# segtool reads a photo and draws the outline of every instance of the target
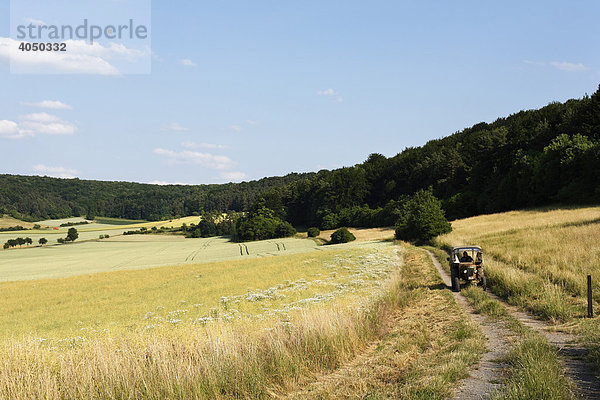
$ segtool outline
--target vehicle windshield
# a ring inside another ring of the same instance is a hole
[[[453,261],[463,263],[482,263],[482,253],[480,250],[473,248],[458,248],[453,250]]]

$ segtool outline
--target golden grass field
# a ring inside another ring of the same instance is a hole
[[[443,247],[467,244],[479,244],[484,249],[486,274],[492,290],[508,301],[556,324],[557,328],[576,333],[580,339],[590,350],[589,358],[600,371],[600,321],[597,316],[600,310],[600,207],[582,207],[516,211],[490,215],[484,215],[451,222],[454,231],[437,239],[438,244]],[[592,275],[593,287],[593,304],[596,317],[592,319],[587,318],[587,291],[586,278],[588,274]]]
[[[166,398],[330,398],[385,397],[422,398],[423,393],[446,397],[457,380],[466,375],[466,367],[477,360],[485,345],[482,337],[446,291],[439,291],[440,280],[424,252],[408,246],[370,239],[382,233],[363,231],[359,241],[344,245],[320,246],[308,238],[246,243],[252,257],[235,255],[219,262],[209,262],[211,254],[193,249],[198,258],[179,265],[89,274],[80,265],[94,264],[99,259],[111,257],[109,252],[95,256],[90,246],[122,246],[122,252],[113,256],[126,266],[149,251],[162,249],[174,265],[181,261],[170,248],[185,246],[187,239],[146,235],[138,238],[116,237],[103,241],[33,249],[18,249],[2,252],[18,265],[31,254],[37,254],[40,262],[29,269],[50,271],[54,279],[38,279],[23,271],[14,271],[16,281],[0,283],[4,311],[0,316],[0,369],[0,398],[22,399],[105,398],[161,399]],[[59,251],[68,263],[49,265],[44,251]],[[219,251],[232,248],[239,252],[239,244],[223,243]],[[295,252],[292,243],[304,243],[309,245]],[[76,271],[76,276],[63,277],[61,270]],[[214,238],[187,242],[204,245]]]
[[[466,244],[479,244],[487,255],[485,262],[488,279],[497,292],[514,303],[530,310],[547,319],[563,322],[586,315],[586,275],[591,274],[593,278],[596,302],[600,301],[600,206],[587,208],[528,210],[473,217],[452,222],[454,232],[437,238],[440,244],[451,246]]]
[[[7,215],[0,215],[0,228],[6,228],[18,226],[21,226],[28,229],[33,228],[34,224],[35,223],[31,223],[19,220],[16,219]]]

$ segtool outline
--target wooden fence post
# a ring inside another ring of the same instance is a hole
[[[591,275],[587,275],[587,290],[588,310],[588,318],[593,318],[593,314],[592,293],[592,279]]]

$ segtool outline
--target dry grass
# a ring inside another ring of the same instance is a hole
[[[388,240],[394,238],[394,228],[347,228],[351,233],[355,235],[357,241],[367,241]],[[320,233],[321,234],[317,237],[325,241],[330,241],[331,235],[336,230],[325,230]],[[306,234],[302,234],[303,237],[306,237]]]
[[[454,231],[437,239],[440,244],[450,246],[465,244],[478,244],[482,246],[486,255],[486,272],[491,285],[496,292],[514,304],[524,307],[546,319],[565,322],[585,314],[586,275],[591,274],[595,283],[596,301],[600,300],[600,217],[600,206],[587,208],[532,211],[521,211],[469,218],[453,222]]]
[[[7,228],[17,226],[21,226],[24,228],[29,229],[33,228],[34,224],[16,219],[7,215],[2,215],[4,216],[0,216],[0,228]]]
[[[438,239],[438,244],[445,246],[479,243],[487,255],[485,262],[488,281],[493,291],[505,298],[509,303],[520,306],[544,318],[559,324],[563,328],[577,333],[590,350],[589,358],[600,371],[600,322],[598,318],[586,319],[586,275],[592,275],[594,307],[597,312],[600,302],[600,207],[587,207],[583,208],[552,209],[521,211],[475,217],[453,222],[453,232]]]
[[[0,346],[0,398],[23,399],[39,398],[52,399],[82,398],[115,399],[201,399],[268,398],[299,390],[322,377],[355,372],[369,380],[367,385],[354,388],[346,397],[355,398],[360,394],[387,397],[401,395],[405,398],[442,398],[448,395],[453,382],[466,374],[468,365],[475,361],[483,347],[482,336],[453,302],[450,294],[439,290],[439,280],[421,250],[379,243],[373,247],[346,248],[344,252],[324,252],[254,261],[261,274],[248,265],[238,262],[225,272],[230,278],[224,284],[252,285],[265,279],[280,279],[299,270],[306,276],[299,286],[287,291],[284,285],[247,292],[254,301],[241,301],[232,293],[217,287],[228,298],[209,310],[211,321],[187,324],[185,320],[174,325],[166,322],[150,329],[110,326],[106,333],[100,330],[62,339],[35,336],[6,339]],[[133,299],[153,305],[163,291],[172,301],[192,292],[181,289],[191,272],[182,267],[144,278],[141,274],[151,271],[120,273],[102,290],[93,291],[89,286],[80,289],[90,297],[101,293],[106,302],[115,304],[105,309],[88,308],[87,313],[97,317],[102,315],[119,320],[118,313],[126,312]],[[66,301],[86,278],[93,282],[96,276],[51,281],[31,289],[30,296],[40,296],[51,286]],[[344,385],[343,379],[320,386],[324,397],[338,398]],[[254,307],[254,315],[247,309],[243,318],[222,318],[226,312],[233,313],[232,306],[243,310],[245,306]],[[141,281],[156,285],[138,294],[130,293]],[[406,269],[391,256],[398,251],[408,259]],[[194,280],[188,290],[194,292],[203,287]],[[15,303],[4,311],[19,312],[19,305]],[[324,302],[327,287],[335,295]],[[119,309],[119,296],[130,303]],[[55,319],[62,320],[61,309],[56,309]],[[370,350],[376,357],[360,357]],[[201,271],[206,283],[210,274]],[[376,373],[368,376],[370,365]],[[24,303],[20,313],[30,307]],[[27,286],[15,288],[15,294]],[[220,266],[215,265],[215,277]]]
[[[451,293],[447,291],[427,255],[416,248],[407,248],[405,252],[405,265],[400,272],[397,288],[387,300],[397,307],[388,308],[381,325],[382,333],[364,352],[350,362],[329,374],[320,376],[308,386],[287,397],[295,399],[444,399],[450,396],[457,380],[468,376],[470,366],[478,360],[485,347],[485,338],[479,329],[455,302]]]

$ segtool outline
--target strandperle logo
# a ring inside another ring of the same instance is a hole
[[[98,25],[90,24],[88,19],[84,19],[82,24],[78,25],[55,25],[37,24],[31,23],[27,25],[18,25],[16,28],[18,40],[36,40],[40,41],[53,40],[63,40],[74,39],[89,40],[91,45],[96,40],[104,38],[113,40],[116,39],[144,39],[148,38],[148,26],[141,24],[137,25],[133,19],[129,19],[126,24],[116,24]]]

